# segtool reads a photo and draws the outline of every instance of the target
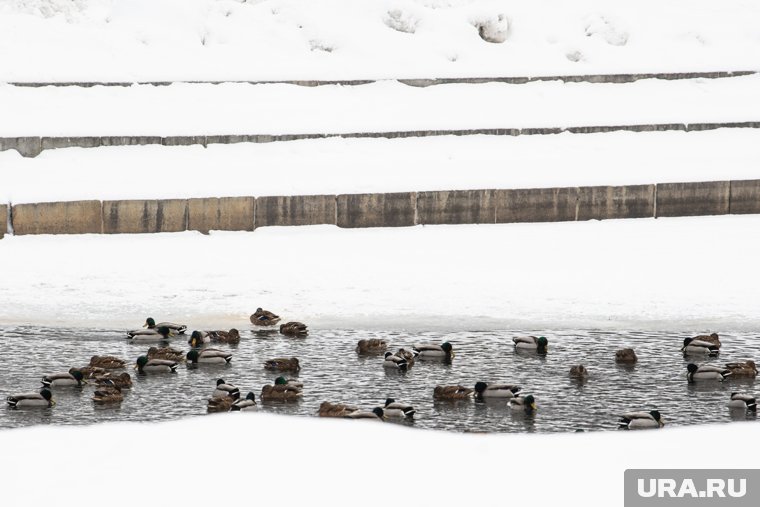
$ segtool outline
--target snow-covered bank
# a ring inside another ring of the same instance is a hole
[[[288,0],[248,1],[232,0],[6,0],[0,3],[0,52],[3,56],[0,81],[229,79],[348,78],[520,75],[753,69],[760,60],[760,41],[756,33],[760,12],[758,5],[740,0],[694,0],[629,2],[602,0],[547,0],[528,2],[513,0]],[[503,43],[484,42],[479,31],[487,37]]]
[[[159,146],[48,150],[35,158],[23,158],[15,151],[0,152],[0,202],[24,203],[92,199],[155,199],[250,195],[255,196],[325,194],[495,188],[527,188],[563,186],[643,184],[671,182],[760,179],[760,129],[727,129],[705,132],[654,132],[510,137],[480,136],[404,139],[336,139],[297,141],[285,143],[163,147]]]
[[[447,226],[352,230],[325,226],[258,229],[255,233],[193,233],[103,236],[8,236],[0,241],[0,263],[4,268],[0,297],[0,323],[127,327],[151,314],[186,322],[191,327],[246,326],[248,316],[258,305],[275,309],[286,319],[302,320],[316,327],[404,329],[602,328],[676,330],[746,330],[760,327],[756,303],[760,294],[760,273],[751,268],[760,254],[760,216],[725,216],[693,218],[534,224]]]
[[[557,505],[578,502],[595,507],[623,505],[623,472],[630,468],[755,468],[757,459],[753,452],[720,452],[729,449],[744,449],[759,436],[756,422],[636,432],[591,433],[558,435],[473,435],[414,430],[388,424],[237,413],[156,424],[111,424],[87,427],[45,427],[0,431],[4,499],[11,505],[73,505],[85,498],[108,498],[109,505],[159,504],[280,503],[309,506],[319,500],[338,506],[386,505],[396,492],[406,505],[467,505],[498,506],[509,504]],[[710,442],[717,452],[707,452],[693,441]],[[127,484],[119,494],[114,494],[114,481]]]
[[[669,81],[652,79],[623,84],[536,82],[524,84],[452,84],[426,88],[415,88],[391,81],[348,87],[335,86],[305,87],[282,84],[175,84],[167,86],[135,85],[128,87],[50,87],[34,88],[0,85],[0,108],[3,112],[0,136],[185,135],[227,134],[288,134],[498,128],[555,127],[665,123],[729,122],[752,121],[760,119],[760,74],[732,78],[708,80],[702,79]]]

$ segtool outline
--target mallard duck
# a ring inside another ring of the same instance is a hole
[[[186,358],[189,363],[196,364],[200,363],[215,364],[226,364],[231,362],[232,354],[218,349],[209,348],[201,350],[192,349],[187,353]]]
[[[92,397],[93,402],[100,404],[119,403],[123,401],[123,395],[120,388],[115,385],[105,385],[96,389]]]
[[[392,398],[387,398],[384,405],[383,410],[386,417],[403,418],[412,419],[416,411],[412,406],[397,402]]]
[[[718,354],[720,346],[706,341],[702,341],[695,338],[685,338],[681,350],[686,355],[708,355],[713,356]]]
[[[304,386],[303,382],[292,379],[287,379],[283,376],[278,376],[275,380],[275,385],[286,385],[297,388],[302,389]]]
[[[252,411],[258,409],[255,399],[255,394],[250,391],[244,399],[239,399],[233,402],[230,408],[230,411]]]
[[[300,371],[300,367],[299,360],[294,357],[289,358],[276,358],[268,360],[264,362],[264,368],[268,370],[279,371],[285,371],[296,372]]]
[[[699,335],[694,337],[693,340],[695,340],[709,343],[718,347],[719,349],[721,346],[721,342],[718,333],[713,333],[709,335]]]
[[[379,420],[385,420],[386,418],[384,410],[380,407],[376,407],[371,411],[364,411],[358,410],[354,412],[348,414],[344,416],[345,418],[356,419]]]
[[[503,398],[514,398],[522,388],[520,386],[507,384],[488,384],[484,382],[476,382],[474,389],[476,395],[479,399],[496,397]]]
[[[75,368],[71,368],[67,373],[58,373],[45,376],[42,379],[42,383],[44,387],[80,387],[85,383],[84,376],[81,371]]]
[[[146,356],[139,356],[136,361],[135,369],[138,369],[139,373],[175,373],[178,365],[176,361],[157,359],[150,359]]]
[[[210,335],[206,332],[202,332],[195,329],[191,334],[188,344],[193,348],[199,348],[206,344],[210,343],[211,339]]]
[[[583,379],[587,378],[589,374],[587,369],[583,364],[577,365],[571,367],[569,373],[570,377],[578,379]]]
[[[734,392],[735,393],[731,393],[731,398],[727,405],[730,408],[738,408],[751,411],[753,412],[757,410],[757,405],[755,397],[751,395],[747,395]]]
[[[385,352],[384,359],[383,368],[396,369],[403,371],[405,371],[408,369],[408,365],[407,361],[403,358],[396,355],[390,352]]]
[[[621,349],[615,352],[615,361],[618,363],[624,363],[631,364],[637,362],[637,357],[635,353],[634,349],[630,348]]]
[[[239,388],[231,384],[226,383],[223,379],[219,378],[216,383],[216,388],[212,394],[212,398],[224,398],[228,397],[234,400],[239,399],[240,395]]]
[[[74,368],[71,369],[77,370],[81,372],[85,378],[95,378],[101,375],[107,374],[109,372],[104,368],[91,366],[87,366]]]
[[[92,356],[92,357],[88,366],[106,369],[116,369],[123,368],[127,362],[115,356],[96,356]]]
[[[168,360],[176,362],[185,362],[185,353],[179,350],[175,349],[171,347],[150,347],[147,352],[148,359],[159,359]]]
[[[737,377],[754,378],[757,376],[758,372],[755,362],[751,360],[746,360],[748,361],[738,362],[726,363],[726,367],[731,373],[731,377]]]
[[[690,382],[715,380],[718,381],[722,381],[731,374],[729,369],[706,365],[697,366],[696,364],[691,363],[687,365],[688,374],[687,372],[687,380]]]
[[[474,390],[460,385],[453,386],[435,386],[433,396],[434,400],[458,400],[469,399],[473,396]]]
[[[533,395],[529,395],[525,396],[521,395],[518,395],[514,397],[509,399],[507,403],[510,409],[517,411],[522,411],[526,413],[533,413],[537,408]]]
[[[43,408],[55,406],[56,402],[52,397],[52,393],[48,388],[44,388],[37,392],[25,393],[8,396],[6,399],[10,408],[24,408],[35,407]]]
[[[302,397],[302,390],[298,387],[286,384],[276,384],[263,386],[261,393],[261,398],[262,402],[275,401],[294,401]]]
[[[280,333],[284,335],[291,336],[297,336],[299,337],[308,335],[308,330],[306,325],[302,323],[298,322],[290,322],[280,325]]]
[[[538,353],[547,353],[548,341],[545,337],[525,336],[527,337],[514,337],[513,340],[516,349],[534,350]]]
[[[664,421],[661,417],[661,414],[656,409],[648,412],[645,411],[631,412],[621,415],[618,423],[620,429],[641,429],[660,428],[664,426]]]
[[[150,317],[146,319],[146,323],[142,326],[145,328],[152,329],[162,327],[167,327],[173,332],[179,334],[184,334],[187,328],[187,326],[183,324],[178,324],[170,322],[164,322],[156,323],[154,319]]]
[[[207,402],[207,413],[211,413],[226,412],[230,411],[231,407],[235,400],[229,397],[210,397]]]
[[[363,339],[358,342],[356,349],[355,348],[356,352],[361,355],[379,354],[385,352],[388,346],[387,341],[380,339]]]
[[[142,330],[138,332],[128,332],[128,338],[135,342],[144,342],[170,340],[171,332],[170,328],[164,326],[146,330]]]
[[[118,375],[113,376],[109,373],[96,377],[97,385],[100,386],[106,386],[110,385],[118,387],[122,389],[132,388],[132,382],[131,377],[128,372],[124,372]]]
[[[413,350],[409,351],[403,348],[399,348],[395,355],[407,361],[407,367],[411,368],[414,364],[417,357],[417,352]]]
[[[342,404],[335,404],[328,402],[322,402],[318,410],[318,415],[321,417],[345,417],[354,412],[360,410],[356,407]]]
[[[240,342],[240,335],[238,329],[233,328],[228,331],[219,330],[213,331],[208,331],[207,333],[210,338],[212,342],[222,343],[237,344]]]
[[[268,327],[273,326],[280,322],[280,317],[269,311],[264,310],[261,308],[257,308],[254,314],[251,315],[250,318],[251,323],[257,326],[261,326]]]
[[[449,342],[445,342],[440,345],[432,344],[414,344],[413,349],[419,359],[434,359],[451,360],[454,356],[453,347]]]

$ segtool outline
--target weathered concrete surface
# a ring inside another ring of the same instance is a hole
[[[101,146],[101,137],[89,136],[85,137],[41,137],[41,149],[43,150],[61,148],[81,147],[82,148],[92,148]]]
[[[630,185],[628,186],[607,186],[579,187],[578,197],[577,220],[593,220],[636,218],[650,218],[654,216],[655,191],[655,185]]]
[[[670,183],[658,184],[656,190],[656,217],[696,216],[707,215],[720,215],[729,213],[730,182],[726,181],[712,182]]]
[[[242,231],[252,231],[254,227],[254,205],[255,199],[251,197],[226,197],[224,198],[194,198],[188,200],[188,230],[196,230],[207,234],[211,230]]]
[[[495,223],[496,211],[495,190],[458,190],[456,191],[441,191],[419,192],[417,200],[417,224],[466,224]]]
[[[169,136],[161,139],[161,143],[166,146],[185,146],[198,144],[206,146],[206,136]]]
[[[162,144],[162,138],[158,136],[107,136],[101,138],[101,146],[122,146],[147,145]]]
[[[0,240],[7,232],[8,210],[7,205],[2,204],[4,205],[0,205]]]
[[[143,200],[103,201],[103,232],[108,234],[121,233],[140,233],[173,232],[183,231],[187,229],[187,200],[181,199],[171,200]]]
[[[337,226],[342,227],[352,228],[367,227],[394,227],[415,225],[416,192],[404,192],[402,193],[372,194],[346,194],[337,196]]]
[[[293,226],[327,224],[336,225],[336,195],[305,195],[303,196],[265,196],[256,198],[255,221],[256,228],[267,226]]]
[[[13,229],[15,235],[38,234],[75,234],[102,233],[101,202],[94,200],[86,201],[56,202],[13,205]]]
[[[744,180],[740,181],[730,181],[730,194],[729,213],[734,214],[760,214],[760,180]]]
[[[0,138],[0,151],[15,149],[21,155],[25,157],[36,157],[42,150],[41,137],[9,137],[7,138]]]
[[[496,223],[531,222],[572,221],[576,219],[576,209],[578,197],[578,189],[574,187],[560,188],[516,189],[494,191],[497,204],[496,215]]]

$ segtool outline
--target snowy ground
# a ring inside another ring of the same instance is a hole
[[[0,4],[0,81],[143,80],[222,80],[535,75],[636,72],[756,69],[760,58],[760,39],[757,35],[760,5],[742,0],[678,0],[665,3],[655,0],[631,2],[602,0],[545,0],[530,2],[515,0],[250,0],[3,0]],[[505,42],[492,44],[479,38],[479,26]]]
[[[0,85],[0,108],[3,112],[0,136],[183,135],[227,134],[278,134],[493,128],[556,127],[599,125],[757,121],[760,116],[760,74],[719,79],[662,80],[650,79],[624,84],[569,83],[557,81],[526,83],[451,84],[425,88],[412,87],[393,81],[356,86],[331,86],[310,87],[282,84],[176,84],[168,86],[138,85],[127,87],[51,87],[35,88]]]
[[[336,139],[295,141],[286,143],[164,147],[158,146],[47,150],[35,158],[23,158],[15,151],[0,152],[0,167],[4,168],[0,190],[0,202],[22,203],[92,199],[178,198],[251,195],[294,195],[494,188],[527,188],[557,186],[645,184],[669,182],[760,178],[760,129],[723,129],[703,132],[676,132],[580,134],[511,137],[481,136],[398,139]]]

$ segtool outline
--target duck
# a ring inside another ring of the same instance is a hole
[[[718,333],[712,333],[708,335],[699,335],[694,337],[693,340],[695,340],[710,343],[720,348],[722,344],[721,343]]]
[[[291,336],[295,336],[300,337],[308,335],[307,325],[299,322],[290,322],[280,325],[280,333],[284,335]]]
[[[101,356],[96,355],[91,357],[90,361],[89,366],[92,367],[107,369],[117,369],[125,367],[126,361],[114,356],[107,355]]]
[[[281,321],[280,317],[269,311],[265,310],[261,308],[257,308],[254,314],[251,315],[250,318],[251,323],[257,326],[269,327],[275,325]]]
[[[119,403],[123,401],[123,395],[121,391],[121,388],[115,385],[104,385],[97,388],[94,393],[92,399],[94,403],[101,404]]]
[[[348,414],[343,417],[353,419],[380,420],[385,420],[386,416],[384,411],[381,407],[377,407],[370,411],[366,411],[358,410],[354,412]]]
[[[547,352],[548,340],[544,337],[526,336],[528,337],[514,337],[513,340],[516,349],[534,350],[538,353],[542,354]]]
[[[699,340],[695,338],[685,338],[681,350],[686,355],[708,355],[713,356],[719,354],[720,345],[716,345],[710,342]]]
[[[706,381],[711,380],[722,381],[731,374],[729,369],[706,365],[697,366],[696,364],[691,363],[687,365],[688,374],[687,372],[687,379],[690,383],[698,381]]]
[[[360,355],[380,354],[385,352],[388,348],[388,344],[386,340],[378,339],[363,339],[358,342],[355,351]]]
[[[586,379],[589,375],[588,369],[584,365],[580,364],[581,365],[576,365],[571,367],[569,373],[570,377],[578,379]]]
[[[412,406],[397,402],[392,398],[387,398],[383,409],[385,417],[412,419],[416,411]]]
[[[63,373],[59,373],[43,376],[42,381],[43,387],[47,388],[52,387],[81,387],[85,382],[83,373],[76,368],[72,368],[67,372]]]
[[[228,331],[219,330],[213,331],[208,331],[207,333],[210,338],[212,342],[234,344],[240,343],[240,335],[238,329],[233,328]]]
[[[290,358],[276,358],[265,361],[264,368],[268,370],[278,371],[282,371],[297,372],[301,370],[300,366],[299,361],[295,356]]]
[[[75,368],[71,368],[81,372],[85,378],[95,378],[99,376],[107,374],[109,372],[104,368],[91,366],[87,366]]]
[[[204,363],[209,364],[227,364],[231,362],[232,354],[218,349],[209,348],[201,350],[193,349],[188,352],[186,356],[187,361],[192,364]]]
[[[146,356],[139,356],[136,361],[135,369],[138,369],[139,373],[175,373],[178,365],[175,361],[159,359],[150,359]]]
[[[453,347],[449,342],[445,342],[440,345],[432,344],[416,344],[413,346],[413,350],[420,359],[436,359],[451,360],[454,356]]]
[[[99,376],[95,377],[98,386],[103,386],[112,385],[120,388],[121,389],[127,389],[132,387],[132,380],[130,374],[126,372],[124,372],[116,376],[113,376],[109,373]]]
[[[318,412],[318,417],[345,417],[350,414],[359,410],[357,407],[347,405],[343,404],[335,404],[328,402],[322,402],[319,407]]]
[[[663,427],[665,423],[658,410],[654,410],[650,411],[639,411],[626,413],[620,416],[618,424],[619,429],[650,429]]]
[[[127,333],[130,338],[140,335],[150,336],[156,334],[161,327],[165,327],[169,329],[171,334],[184,334],[188,326],[169,322],[162,322],[157,324],[153,318],[149,317],[143,326],[144,329],[132,330]]]
[[[751,360],[746,361],[726,363],[726,368],[731,371],[731,376],[734,377],[755,378],[757,376],[758,372],[755,362]]]
[[[211,413],[226,412],[230,411],[231,407],[235,400],[229,397],[210,397],[207,402],[207,413]]]
[[[6,398],[8,406],[12,408],[26,408],[35,407],[42,408],[53,407],[56,403],[52,396],[52,392],[46,388],[42,388],[39,392],[23,393],[9,396]]]
[[[292,385],[275,383],[274,385],[264,385],[261,392],[261,398],[262,402],[275,401],[294,401],[302,397],[302,389]]]
[[[474,387],[474,391],[479,399],[486,398],[514,398],[522,388],[520,386],[508,384],[488,384],[484,382],[477,382]]]
[[[518,395],[514,397],[509,399],[507,403],[510,409],[517,411],[521,411],[525,413],[530,414],[534,412],[537,408],[534,396],[532,395],[522,396],[524,395]]]
[[[434,400],[463,400],[472,398],[474,390],[460,385],[456,385],[452,386],[435,386],[433,396]]]
[[[390,352],[386,352],[384,356],[384,360],[383,365],[384,368],[395,369],[405,371],[408,369],[408,365],[407,361],[403,358],[396,355]]]
[[[176,362],[184,362],[186,358],[185,357],[185,353],[179,350],[175,349],[171,347],[150,347],[147,352],[148,359],[159,359],[168,360]]]
[[[283,376],[278,376],[275,380],[275,385],[286,385],[300,389],[302,389],[304,386],[303,382],[292,379],[287,379]]]
[[[137,332],[128,332],[128,338],[135,342],[141,342],[160,341],[169,340],[172,334],[170,327],[164,326],[146,330],[141,330]]]
[[[240,395],[239,388],[231,384],[226,383],[225,380],[220,378],[216,383],[216,388],[212,394],[212,398],[226,398],[228,397],[234,400],[239,399]]]
[[[634,349],[630,348],[624,348],[616,351],[615,356],[615,362],[620,363],[632,364],[637,362],[637,357]]]
[[[233,402],[230,408],[230,411],[252,411],[258,409],[255,399],[255,394],[250,391],[244,399],[239,399]]]
[[[407,361],[407,367],[412,367],[414,364],[417,357],[417,352],[413,349],[411,352],[403,348],[399,348],[395,355]]]
[[[199,348],[206,344],[210,343],[211,339],[210,335],[206,332],[202,332],[195,329],[191,334],[188,344],[193,348]]]
[[[747,395],[734,392],[731,395],[730,400],[727,405],[730,408],[738,408],[755,412],[757,408],[756,398],[751,395]]]

